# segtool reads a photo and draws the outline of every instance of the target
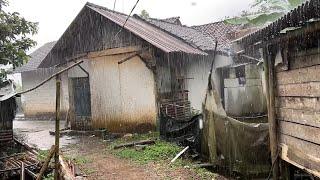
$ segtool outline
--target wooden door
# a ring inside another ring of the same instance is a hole
[[[87,77],[78,77],[76,78],[71,78],[72,88],[72,95],[69,97],[72,98],[72,103],[74,113],[74,117],[73,121],[75,121],[71,123],[71,127],[72,129],[81,130],[89,130],[92,128],[91,121],[91,98],[90,89],[89,78]]]

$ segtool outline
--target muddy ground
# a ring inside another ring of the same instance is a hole
[[[118,157],[112,153],[110,149],[109,144],[96,137],[82,137],[77,144],[66,146],[62,150],[66,157],[70,158],[77,162],[80,171],[87,175],[87,179],[97,180],[102,179],[114,179],[118,180],[125,179],[139,180],[144,179],[217,179],[222,180],[226,178],[213,173],[209,175],[198,174],[196,171],[189,167],[170,167],[170,165],[156,162],[150,162],[146,164],[141,164],[134,162],[129,159],[125,159]]]
[[[115,179],[119,180],[124,179],[173,179],[227,179],[211,172],[209,174],[207,170],[197,170],[197,171],[189,166],[181,165],[172,167],[169,163],[171,161],[162,162],[152,161],[142,164],[136,162],[129,158],[122,158],[114,154],[111,147],[112,142],[103,140],[99,137],[87,135],[88,136],[62,136],[60,139],[61,150],[66,158],[74,162],[81,173],[85,175],[85,179],[94,180]],[[54,143],[54,136],[50,135],[48,131],[54,131],[55,124],[54,121],[16,121],[14,123],[14,128],[15,136],[21,140],[40,149],[45,150],[49,149]],[[62,120],[60,127],[63,127],[64,123]],[[173,153],[170,158],[174,157],[176,153]]]

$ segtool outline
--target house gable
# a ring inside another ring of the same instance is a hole
[[[208,55],[205,52],[159,29],[139,19],[130,16],[123,29],[122,26],[126,20],[127,15],[112,11],[106,8],[89,3],[87,3],[61,37],[52,50],[40,65],[40,67],[48,67],[66,63],[66,58],[85,53],[106,49],[138,45],[149,46],[153,46],[167,53],[176,52],[183,52],[193,54]]]

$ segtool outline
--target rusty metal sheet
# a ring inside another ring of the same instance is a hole
[[[130,31],[148,42],[158,48],[168,53],[173,52],[183,52],[193,54],[207,55],[207,53],[186,43],[183,41],[165,32],[164,31],[149,24],[148,23],[133,17],[130,17],[124,27],[126,29]],[[92,4],[93,3],[87,3],[86,6],[95,11],[119,25],[122,27],[127,17],[127,15],[113,11],[109,10],[106,8]]]

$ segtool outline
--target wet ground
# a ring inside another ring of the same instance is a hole
[[[67,146],[62,149],[64,156],[74,160],[79,163],[76,165],[85,176],[89,180],[103,180],[105,179],[124,180],[128,179],[133,180],[138,180],[142,179],[149,180],[160,180],[164,179],[183,180],[213,179],[218,180],[227,180],[227,179],[217,174],[210,178],[203,177],[189,167],[183,167],[179,166],[172,168],[169,163],[152,162],[145,164],[136,163],[128,159],[121,158],[113,154],[108,143],[96,137],[89,137],[83,136],[77,144]]]
[[[36,121],[18,120],[14,120],[13,123],[14,132],[18,139],[22,140],[30,145],[31,145],[43,150],[50,149],[51,146],[54,145],[55,137],[49,134],[49,131],[54,131],[55,127],[55,121]],[[77,143],[80,139],[76,137],[64,136],[60,138],[60,147],[64,147],[64,146]],[[65,122],[61,120],[60,124],[61,130],[64,126]]]

